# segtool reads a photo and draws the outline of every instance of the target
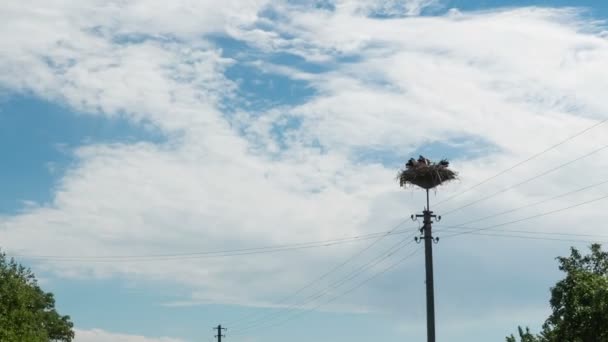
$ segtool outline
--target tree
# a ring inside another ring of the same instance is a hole
[[[583,256],[576,248],[571,248],[571,253],[569,257],[558,257],[559,269],[566,274],[565,278],[557,282],[555,286],[551,288],[551,296],[550,303],[553,312],[544,323],[542,333],[537,336],[532,335],[527,328],[525,333],[519,328],[521,342],[559,342],[563,341],[576,342],[585,342],[608,341],[608,252],[604,252],[599,244],[593,244],[590,248],[590,254]],[[507,337],[507,342],[515,342],[515,336]]]
[[[600,244],[593,244],[591,248],[591,253],[585,256],[581,255],[578,250],[572,248],[570,257],[562,257],[558,258],[560,265],[559,269],[566,273],[566,277],[557,283],[551,290],[551,298],[550,302],[553,312],[543,326],[543,334],[550,341],[564,341],[581,342],[608,341],[608,252],[602,252]]]
[[[527,326],[525,331],[520,327],[518,327],[518,331],[520,339],[521,342],[541,342],[541,339],[530,332],[529,328],[527,328]],[[506,342],[517,342],[517,340],[514,335],[510,335],[510,336],[506,338]]]
[[[53,294],[44,292],[38,285],[35,277],[31,270],[16,263],[13,259],[7,260],[5,253],[0,253],[0,341],[7,342],[44,342],[53,341],[70,342],[74,338],[73,325],[69,316],[61,316],[55,309],[55,302]]]

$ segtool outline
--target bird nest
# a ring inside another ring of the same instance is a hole
[[[405,187],[409,185],[414,185],[426,189],[432,189],[442,184],[457,178],[457,173],[449,169],[449,162],[445,159],[435,163],[421,156],[420,156],[418,160],[412,158],[405,164],[405,168],[399,172],[397,179],[398,178],[400,186]]]

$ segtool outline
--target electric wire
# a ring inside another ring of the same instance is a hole
[[[371,242],[371,243],[332,268],[301,287],[294,292],[284,297],[274,304],[280,305],[296,297],[301,293],[340,269],[360,256],[373,247],[388,236],[397,233],[404,233],[408,230],[401,232],[396,230],[409,220],[406,219],[401,221],[375,240]],[[231,323],[232,326],[238,325],[246,321],[250,321],[261,314],[253,312],[253,314],[249,314],[242,317]]]
[[[338,288],[353,279],[357,277],[368,269],[376,265],[380,262],[389,257],[397,251],[409,245],[403,243],[409,240],[412,242],[411,238],[413,235],[407,237],[390,247],[387,252],[380,255],[374,259],[364,264],[320,290],[287,307],[274,312],[269,313],[260,318],[251,321],[241,328],[236,328],[237,331],[250,329],[265,321],[271,320],[285,312],[289,313],[322,297],[327,294],[332,290]]]
[[[573,240],[539,237],[499,234],[496,233],[490,234],[479,233],[479,231],[488,229],[508,224],[510,224],[559,212],[600,200],[606,197],[602,197],[557,210],[531,216],[526,218],[508,222],[493,226],[473,229],[466,232],[462,232],[446,236],[444,238],[462,235],[467,233],[479,235],[501,236],[519,238],[526,238],[544,240],[567,241],[575,241],[588,242],[588,240]],[[531,181],[539,177],[547,174],[608,148],[608,144],[587,154],[568,162],[546,171],[536,176],[495,193],[491,195],[448,212],[444,215],[451,213],[455,211],[493,197],[498,194]],[[604,181],[599,183],[562,194],[530,204],[513,209],[460,224],[457,226],[461,227],[468,223],[476,222],[503,215],[514,212],[518,210],[537,205],[595,187],[604,184],[608,181]],[[605,122],[605,121],[597,124],[578,134],[579,135]],[[564,141],[543,152],[543,153],[566,142]],[[242,331],[248,330],[254,327],[245,327]],[[312,296],[312,301],[320,297],[318,296]],[[513,167],[514,168],[524,163],[525,161]],[[541,154],[538,154],[532,158],[528,158],[530,160]]]
[[[258,326],[265,321],[269,321],[286,313],[292,312],[328,294],[333,290],[338,288],[361,275],[364,272],[390,257],[397,252],[415,242],[411,238],[416,234],[413,234],[403,239],[372,260],[364,264],[342,277],[333,282],[323,289],[312,294],[300,301],[274,312],[270,313],[259,319],[250,322],[245,326],[240,328],[236,328],[235,331],[244,331],[252,329]]]
[[[577,240],[529,236],[513,235],[503,234],[491,232],[489,233],[480,233],[480,231],[488,230],[493,228],[516,223],[531,219],[537,218],[562,212],[571,209],[603,200],[608,198],[608,195],[597,198],[572,205],[562,208],[541,213],[516,220],[485,227],[472,229],[468,231],[461,232],[443,237],[444,239],[447,238],[468,234],[504,237],[550,241],[584,242],[593,242],[586,240]],[[322,304],[302,312],[298,312],[293,316],[299,316],[304,313],[314,310],[320,306],[327,304],[322,302]],[[236,334],[241,334],[246,331],[253,329],[258,326],[251,327],[239,330]],[[271,326],[283,324],[295,318],[296,317],[288,317],[285,320]],[[264,327],[268,329],[268,326]],[[385,256],[389,257],[390,255]],[[342,294],[338,296],[344,295]]]
[[[453,228],[461,226],[465,226],[469,224],[501,216],[512,213],[517,211],[535,206],[542,204],[580,192],[591,189],[596,188],[601,185],[607,184],[608,180],[604,180],[593,184],[570,191],[538,201],[534,202],[511,209],[510,209],[486,216],[466,221],[456,225],[452,225],[449,227]]]
[[[551,237],[537,236],[522,235],[512,234],[505,234],[498,232],[492,231],[485,232],[472,232],[468,234],[474,235],[494,237],[500,237],[511,238],[524,239],[546,241],[552,241],[574,243],[608,243],[608,240],[593,240],[573,239],[555,238]]]
[[[342,292],[326,301],[319,304],[311,308],[297,312],[295,315],[290,316],[283,320],[278,322],[273,323],[269,325],[262,326],[259,328],[267,329],[281,325],[308,313],[316,310],[323,306],[331,303],[338,299],[355,291],[371,281],[393,269],[409,259],[420,251],[420,248],[415,248],[413,252],[407,255],[403,258],[385,268],[381,271],[374,274],[358,283],[354,286],[343,292]],[[243,336],[248,332],[243,330],[232,335]]]
[[[50,261],[67,262],[119,262],[142,261],[152,261],[175,260],[226,257],[245,255],[271,253],[304,249],[326,247],[342,244],[381,238],[392,235],[404,234],[407,231],[397,231],[396,228],[389,231],[373,233],[337,239],[269,246],[238,249],[187,253],[158,254],[136,255],[117,255],[95,256],[76,256],[42,255],[12,254],[13,257],[19,257],[36,260],[39,259]]]
[[[442,216],[448,215],[459,210],[469,207],[473,205],[487,200],[507,191],[528,183],[541,177],[556,171],[564,167],[574,163],[590,156],[604,150],[608,148],[607,144],[584,155],[552,168],[544,171],[532,177],[520,182],[502,189],[491,194],[448,211],[442,214]]]
[[[601,125],[608,122],[607,118],[596,123],[553,145],[517,163],[516,164],[493,175],[456,194],[434,204],[436,207],[441,205],[458,197],[508,172],[526,163],[531,161],[548,152],[576,138]]]
[[[522,222],[528,220],[546,216],[554,214],[563,212],[568,210],[582,206],[600,201],[608,198],[608,194],[600,197],[572,205],[562,208],[541,213],[519,219],[485,227],[477,228],[466,231],[456,233],[442,237],[444,239],[458,236],[472,233],[482,231],[489,230],[494,228],[512,224]]]
[[[533,215],[525,218],[487,227],[471,229],[470,227],[468,231],[449,235],[444,238],[460,235],[467,233],[482,235],[482,233],[478,233],[478,231],[497,227],[543,216],[559,212],[594,202],[598,201],[607,197],[606,195],[599,198],[556,210],[544,213]],[[547,202],[559,198],[602,185],[608,181],[603,181],[555,196],[550,198],[503,212],[471,221],[478,221],[493,217],[499,216],[504,214],[513,212],[517,210]],[[584,242],[592,242],[589,240],[579,240],[554,238],[532,237],[527,237],[531,239],[559,241]],[[465,223],[454,226],[450,226],[444,227],[443,231],[464,226]],[[526,238],[526,236],[521,236],[501,234],[495,234],[495,236],[515,237],[520,238]],[[572,236],[589,236],[592,234],[566,234]],[[520,230],[519,232],[539,234],[544,232],[529,232]],[[314,300],[321,296],[315,296],[313,295],[310,299]],[[441,227],[438,231],[442,231]],[[557,236],[559,233],[555,233]]]
[[[608,238],[608,234],[596,234],[574,233],[566,233],[547,231],[518,230],[506,229],[492,229],[491,232],[506,233],[516,233],[530,235],[538,235],[557,236],[576,237],[599,238]],[[437,233],[447,231],[455,231],[472,230],[477,228],[472,227],[454,226],[440,226],[435,230],[433,231]]]

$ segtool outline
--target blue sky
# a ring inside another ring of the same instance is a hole
[[[34,269],[44,288],[56,294],[58,309],[74,318],[78,342],[114,341],[139,342],[209,341],[217,324],[228,326],[227,341],[312,341],[425,340],[424,262],[420,252],[382,275],[381,271],[420,246],[412,244],[302,307],[289,300],[284,308],[277,302],[346,260],[350,261],[299,294],[301,300],[365,266],[406,236],[410,241],[419,223],[405,222],[399,229],[411,233],[385,237],[359,255],[373,240],[280,252],[206,258],[202,256],[135,260],[130,257],[219,251],[337,239],[387,231],[423,208],[423,192],[398,187],[393,177],[407,158],[423,154],[433,159],[450,158],[461,179],[432,193],[432,202],[450,199],[436,208],[438,214],[456,209],[437,224],[438,236],[451,235],[450,225],[519,207],[602,181],[601,169],[607,167],[604,151],[472,206],[465,205],[605,145],[606,127],[600,126],[464,194],[471,186],[607,117],[608,107],[602,96],[608,88],[608,5],[601,1],[453,1],[431,0],[229,1],[221,8],[213,1],[134,1],[130,3],[90,0],[74,4],[57,1],[0,4],[0,26],[0,113],[0,241],[2,250]],[[521,324],[538,330],[548,312],[549,288],[559,277],[554,257],[567,254],[571,244],[583,248],[591,241],[608,240],[598,223],[604,218],[602,201],[561,213],[489,230],[487,235],[468,234],[440,241],[435,250],[437,334],[441,341],[499,341]],[[606,194],[606,184],[473,225],[482,228],[569,206]],[[369,278],[369,282],[330,303],[323,304]],[[285,323],[280,319],[289,313],[306,313]],[[251,317],[267,317],[250,330]]]

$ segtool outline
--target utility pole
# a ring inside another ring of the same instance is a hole
[[[411,215],[412,221],[422,216],[424,225],[420,230],[422,237],[416,237],[414,241],[419,242],[424,238],[425,252],[426,288],[427,330],[427,342],[435,342],[435,316],[434,297],[433,262],[432,248],[434,243],[438,243],[439,238],[434,238],[432,234],[432,227],[433,219],[441,220],[441,216],[435,216],[430,209],[429,190],[452,180],[457,179],[457,173],[449,168],[449,160],[443,159],[438,162],[432,162],[420,154],[418,160],[412,158],[405,164],[405,168],[400,171],[398,175],[399,183],[401,187],[405,187],[409,185],[414,185],[426,190],[426,206],[422,214]]]
[[[217,330],[217,335],[214,336],[216,337],[218,342],[220,342],[222,341],[222,337],[226,337],[226,335],[223,335],[222,332],[227,330],[227,328],[223,328],[221,325],[221,324],[214,328],[214,330]]]
[[[433,238],[432,233],[432,228],[433,218],[441,219],[441,217],[434,215],[432,211],[430,211],[429,196],[429,189],[426,189],[427,206],[422,215],[418,214],[417,213],[416,218],[421,217],[423,218],[423,226],[420,232],[424,234],[421,238],[415,237],[416,241],[419,242],[419,240],[424,239],[425,251],[426,289],[427,328],[427,342],[435,342],[435,317],[434,294],[433,258],[432,249],[433,243],[438,243],[439,238]]]

